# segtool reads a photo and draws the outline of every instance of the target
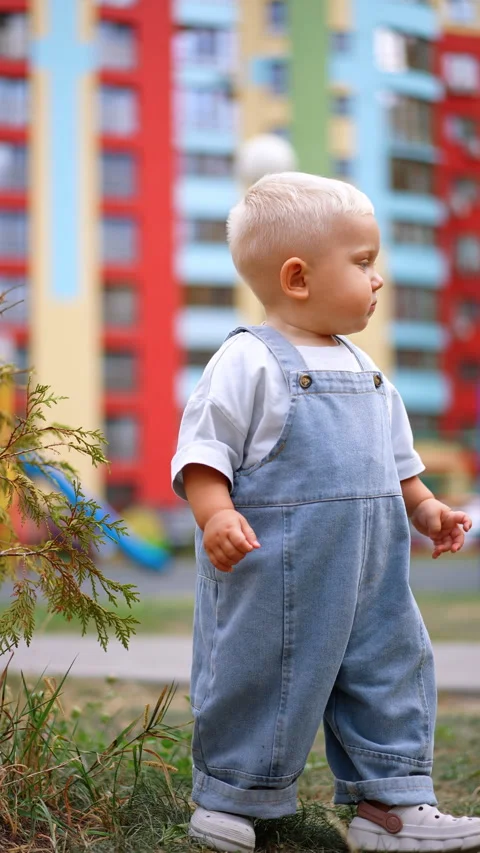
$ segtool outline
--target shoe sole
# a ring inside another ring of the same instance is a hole
[[[413,837],[393,835],[385,833],[379,833],[356,829],[349,832],[347,838],[349,846],[356,850],[363,851],[396,853],[478,853],[480,849],[480,835],[446,839],[417,839]]]
[[[241,842],[231,839],[226,839],[224,836],[210,832],[208,833],[197,830],[189,829],[189,836],[194,840],[207,847],[210,847],[217,851],[221,851],[221,853],[254,853],[254,846],[247,843],[243,844]]]

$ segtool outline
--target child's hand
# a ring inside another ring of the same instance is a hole
[[[411,520],[415,528],[421,533],[431,538],[434,544],[432,556],[435,559],[445,552],[451,551],[455,553],[461,549],[464,543],[465,535],[472,527],[472,520],[466,513],[454,510],[434,498],[428,498],[421,501],[411,516]]]
[[[253,530],[243,516],[235,510],[225,509],[216,512],[205,524],[203,542],[205,550],[212,564],[219,570],[225,572],[231,572],[234,565],[240,561],[249,552],[260,547]]]

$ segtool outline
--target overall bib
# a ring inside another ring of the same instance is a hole
[[[335,777],[335,802],[345,804],[371,798],[389,804],[436,803],[431,778],[436,692],[431,644],[409,586],[410,535],[407,516],[395,463],[383,376],[368,367],[360,350],[341,338],[360,364],[361,372],[308,370],[298,350],[273,328],[261,326],[235,330],[259,337],[276,357],[288,384],[291,404],[280,437],[268,455],[255,465],[235,472],[232,501],[252,526],[262,547],[246,555],[230,574],[215,570],[203,548],[201,530],[196,535],[198,569],[191,695],[195,721],[193,744],[194,774],[193,800],[205,808],[254,817],[272,818],[295,812],[297,779],[303,769],[323,716],[328,760]]]

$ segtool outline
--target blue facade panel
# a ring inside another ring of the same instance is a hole
[[[187,153],[202,153],[216,155],[228,155],[233,154],[236,148],[236,134],[233,132],[228,132],[212,130],[197,130],[188,129],[178,132],[175,142],[178,148]]]
[[[408,410],[413,413],[438,415],[443,413],[449,405],[450,391],[446,377],[436,371],[406,369],[402,368],[395,371],[392,379],[402,398]]]
[[[201,378],[203,371],[202,367],[196,366],[189,366],[182,369],[178,377],[176,389],[177,391],[177,401],[179,408],[183,409]]]
[[[414,70],[409,70],[404,72],[386,73],[382,73],[380,77],[380,84],[383,88],[388,87],[389,91],[411,97],[429,101],[436,101],[441,98],[444,90],[442,83],[434,76],[428,73]]]
[[[222,3],[217,0],[202,0],[175,0],[173,5],[174,9],[173,14],[174,19],[177,24],[183,26],[215,28],[231,28],[236,25],[238,17],[238,12],[237,3],[232,0],[222,0]]]
[[[188,307],[181,312],[178,319],[178,337],[180,345],[186,349],[215,350],[220,346],[227,336],[239,323],[239,318],[236,311],[232,308],[214,307]]]
[[[177,209],[182,216],[188,218],[225,219],[231,208],[239,198],[239,191],[234,179],[224,178],[186,176],[179,179],[175,188],[175,197]]]
[[[435,352],[442,351],[447,343],[447,335],[446,331],[440,324],[431,322],[422,322],[401,320],[397,320],[391,324],[391,335],[394,345],[397,349],[411,349]]]
[[[378,24],[396,29],[409,34],[429,39],[439,38],[439,30],[438,14],[436,10],[425,4],[417,3],[401,3],[394,0],[381,0],[378,4],[376,0],[370,0],[372,6],[376,7]]]
[[[202,89],[202,88],[209,89],[214,88],[230,79],[231,75],[210,66],[187,64],[183,64],[175,71],[175,82],[180,87]]]
[[[226,284],[233,283],[238,277],[232,261],[228,247],[222,244],[208,243],[203,244],[197,243],[191,243],[183,247],[178,253],[176,261],[176,274],[179,279],[186,283],[211,284]]]
[[[395,283],[416,284],[424,286],[442,287],[447,277],[447,266],[444,256],[438,248],[431,246],[413,246],[403,245],[390,248],[388,257],[389,269]]]
[[[443,221],[445,214],[445,208],[442,202],[434,196],[405,192],[396,191],[394,192],[389,192],[385,199],[386,208],[390,218],[403,221],[414,222],[436,226],[440,225]]]

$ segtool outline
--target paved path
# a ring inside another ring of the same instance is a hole
[[[115,640],[110,643],[107,652],[103,652],[92,637],[77,638],[70,635],[35,636],[29,649],[23,643],[15,652],[10,667],[11,671],[23,671],[27,674],[41,674],[45,669],[50,674],[64,674],[73,663],[71,672],[73,676],[90,678],[111,676],[124,679],[152,682],[188,684],[191,664],[191,639],[187,637],[152,636],[144,635],[133,638],[128,652]],[[480,694],[480,644],[438,643],[434,645],[437,670],[438,689],[445,691]],[[4,655],[0,660],[0,666],[7,662],[8,656]]]

